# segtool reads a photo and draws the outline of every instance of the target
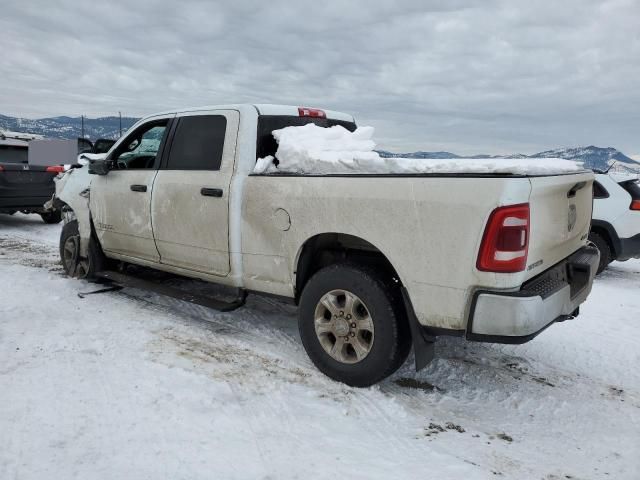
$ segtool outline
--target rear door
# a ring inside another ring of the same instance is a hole
[[[94,226],[102,247],[105,251],[154,262],[159,262],[159,255],[154,242],[151,223],[151,192],[153,183],[168,134],[172,115],[150,119],[130,133],[107,158],[113,162],[113,169],[106,175],[93,177],[91,185],[90,203]]]
[[[530,198],[530,235],[528,259],[528,277],[533,276],[567,257],[585,244],[590,228],[593,201],[592,186],[594,177],[592,173],[563,175],[529,178],[532,188]]]
[[[161,263],[190,270],[223,276],[229,274],[229,188],[233,172],[240,113],[234,110],[214,110],[212,111],[187,113],[177,118],[168,153],[155,179],[153,190],[151,208],[154,235]]]

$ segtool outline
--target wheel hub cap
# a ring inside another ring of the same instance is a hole
[[[334,331],[336,335],[343,336],[347,335],[349,332],[349,325],[347,321],[343,319],[339,319],[334,322],[336,323],[335,324]]]
[[[314,319],[317,338],[326,353],[336,360],[342,363],[353,364],[361,361],[370,353],[374,339],[374,326],[368,308],[358,296],[346,290],[338,289],[327,293],[321,298],[316,307]]]

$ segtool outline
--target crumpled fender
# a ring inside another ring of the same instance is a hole
[[[70,169],[61,177],[55,179],[55,189],[54,202],[57,199],[63,202],[72,209],[78,222],[80,238],[80,254],[87,257],[89,240],[91,235],[91,219],[89,203],[89,190],[91,182],[91,178],[88,172],[88,168],[86,165],[82,167]]]

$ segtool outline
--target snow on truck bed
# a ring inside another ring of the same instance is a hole
[[[374,127],[359,127],[353,133],[341,126],[323,128],[311,123],[300,127],[287,127],[272,132],[279,145],[275,155],[279,165],[274,164],[274,157],[270,156],[258,159],[253,172],[259,174],[286,173],[307,174],[410,174],[449,173],[470,173],[485,174],[489,173],[542,175],[574,172],[584,170],[581,164],[572,161],[554,158],[534,159],[509,159],[505,158],[475,159],[434,159],[382,158],[374,149]]]

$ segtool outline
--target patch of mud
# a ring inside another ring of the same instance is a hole
[[[45,269],[54,273],[64,272],[60,263],[57,250],[49,245],[45,245],[18,238],[11,238],[0,236],[0,261],[8,261],[14,264]]]
[[[459,433],[464,433],[467,431],[462,427],[452,422],[448,422],[443,426],[439,424],[431,422],[428,426],[424,428],[425,431],[424,436],[428,437],[449,431],[455,431]]]
[[[397,385],[401,387],[426,391],[426,392],[441,391],[441,389],[434,385],[426,381],[421,381],[413,378],[407,377],[403,377],[392,381]]]
[[[535,382],[544,385],[551,387],[555,387],[556,385],[548,380],[546,377],[536,376],[530,373],[528,367],[524,366],[517,362],[508,362],[503,365],[511,371],[516,372],[522,375],[526,376]]]
[[[510,443],[513,442],[513,438],[509,435],[503,432],[495,435],[497,438]]]
[[[201,339],[179,334],[169,329],[161,332],[158,338],[149,344],[149,349],[154,360],[170,365],[176,364],[174,354],[188,363],[177,364],[186,369],[205,373],[214,378],[239,384],[250,384],[254,386],[265,385],[270,383],[257,379],[272,376],[284,381],[307,384],[309,379],[313,376],[311,372],[295,366],[286,364],[283,360],[258,353],[253,347],[239,345],[227,339],[213,338]]]

